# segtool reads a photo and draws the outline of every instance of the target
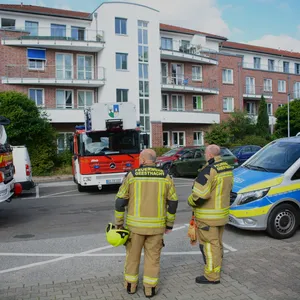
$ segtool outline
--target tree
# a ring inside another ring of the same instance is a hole
[[[258,135],[265,138],[269,137],[270,134],[269,129],[269,118],[267,110],[267,104],[263,95],[262,94],[261,99],[259,105],[258,116],[256,128],[256,131]]]
[[[230,117],[227,122],[227,126],[229,129],[232,136],[232,139],[234,143],[234,141],[243,139],[245,136],[253,134],[255,130],[255,123],[247,113],[241,111],[237,111],[233,113],[232,113]]]
[[[0,115],[8,118],[11,122],[6,128],[9,143],[13,146],[20,145],[25,145],[28,149],[30,156],[34,175],[41,175],[49,173],[53,169],[56,156],[56,132],[46,118],[46,115],[40,111],[33,101],[28,98],[25,94],[12,91],[0,93]]]
[[[277,120],[275,126],[275,133],[276,137],[280,138],[281,137],[287,137],[288,133],[288,122],[287,109],[287,105],[285,105],[279,108],[278,108],[275,114],[275,116]],[[295,136],[299,131],[300,133],[300,99],[296,99],[290,102],[290,134],[291,136]]]
[[[228,147],[230,144],[232,136],[228,128],[228,126],[226,122],[224,122],[220,124],[216,124],[212,125],[211,130],[205,134],[205,142],[211,144],[216,144],[220,146]]]

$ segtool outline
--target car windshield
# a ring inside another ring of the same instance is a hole
[[[164,157],[170,157],[175,155],[176,154],[180,155],[188,150],[189,149],[183,149],[179,151],[177,150],[179,149],[173,149],[167,152],[162,155]]]
[[[242,147],[233,147],[235,148],[231,149],[231,152],[234,154],[238,153],[239,151]]]
[[[126,154],[132,154],[140,152],[140,148],[139,135],[137,132],[130,130],[126,131],[110,132],[106,131],[88,132],[80,135],[80,149],[81,155],[86,156],[101,155]]]
[[[226,148],[221,148],[221,154],[220,152],[221,156],[233,156],[232,152],[228,149]]]
[[[283,173],[294,164],[294,162],[300,158],[300,143],[289,142],[283,141],[277,141],[279,142],[274,142],[265,147],[258,155],[251,158],[244,166],[249,169],[257,170],[266,172]]]

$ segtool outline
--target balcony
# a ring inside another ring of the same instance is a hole
[[[184,43],[181,41],[173,40],[172,43],[164,44],[163,42],[160,48],[161,52],[161,58],[166,59],[187,62],[193,62],[205,64],[216,65],[218,64],[217,55],[217,51],[207,48],[203,47],[199,44],[200,45],[188,44]]]
[[[260,100],[262,95],[263,95],[265,99],[272,99],[272,91],[270,91],[270,88],[265,87],[261,86],[247,85],[244,86],[243,97],[245,99]],[[266,91],[266,89],[269,89],[269,91]]]
[[[219,91],[217,87],[217,83],[216,80],[210,80],[206,81],[194,80],[192,79],[192,75],[174,75],[172,76],[161,76],[161,87],[162,91],[177,92],[197,93],[204,94],[210,94],[215,95],[219,94]]]
[[[293,68],[291,67],[295,64],[291,64],[291,62],[289,67],[284,67],[282,64],[281,66],[273,64],[260,64],[248,63],[244,62],[243,64],[243,68],[246,69],[256,70],[260,71],[275,72],[290,74],[300,75],[300,65],[299,68]]]
[[[58,109],[60,108],[54,109],[49,109],[45,108],[44,110],[46,113],[50,123],[80,123],[78,124],[84,123],[84,110],[82,109]]]
[[[5,74],[2,78],[2,84],[42,85],[69,86],[92,87],[102,87],[105,83],[105,68],[101,67],[94,67],[82,69],[76,66],[45,65],[41,64],[32,66],[26,65],[5,65]]]
[[[40,47],[56,49],[77,51],[92,52],[96,52],[101,51],[104,47],[105,42],[104,39],[104,32],[83,28],[74,27],[70,28],[50,27],[29,27],[31,28],[2,29],[2,45],[32,47]]]
[[[172,123],[193,124],[207,124],[220,123],[220,113],[206,112],[185,111],[167,110],[162,110],[161,113],[161,119],[162,123]]]

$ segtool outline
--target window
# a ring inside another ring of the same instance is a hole
[[[125,35],[127,34],[127,19],[121,18],[115,18],[115,32],[116,34]]]
[[[192,80],[195,81],[202,81],[202,67],[200,66],[192,66]]]
[[[127,67],[128,54],[124,53],[116,53],[116,69],[119,70],[127,70],[128,66]]]
[[[169,110],[169,96],[166,94],[162,94],[162,110]]]
[[[57,52],[56,57],[56,75],[57,79],[69,80],[73,78],[73,58],[72,54],[58,54]]]
[[[116,102],[128,102],[128,89],[117,89],[116,92]]]
[[[1,20],[1,28],[11,29],[15,29],[15,19],[11,19],[3,18]]]
[[[254,57],[254,69],[260,69],[261,65],[261,58],[257,57]]]
[[[148,45],[148,30],[146,25],[146,27],[142,26],[139,26],[138,24],[138,44],[147,45]],[[141,21],[140,21],[138,22],[143,22]],[[144,23],[146,23],[145,21]]]
[[[270,59],[268,59],[268,70],[270,71],[274,71],[275,69],[275,64],[274,60]]]
[[[149,82],[147,81],[139,81],[139,93],[140,97],[149,97]]]
[[[247,102],[246,105],[246,109],[247,113],[252,115],[256,115],[256,110],[257,112],[256,108],[256,104],[252,102]]]
[[[146,130],[144,131],[149,131],[150,129],[150,122],[149,105],[149,99],[140,98],[139,100],[140,102],[140,121],[142,129]]]
[[[200,132],[194,132],[193,135],[193,145],[196,146],[205,144],[203,142],[203,133],[202,131]]]
[[[285,105],[283,104],[279,104],[278,107],[279,108],[283,107]]]
[[[187,53],[189,52],[190,45],[190,41],[185,40],[181,40],[180,45],[179,51]]]
[[[148,64],[143,63],[139,63],[139,79],[148,79]]]
[[[179,111],[184,111],[184,100],[182,95],[172,95],[172,110]]]
[[[294,85],[294,98],[295,98],[299,99],[300,97],[300,82],[295,82]]]
[[[163,145],[164,147],[168,147],[170,144],[169,132],[163,132]]]
[[[142,62],[148,62],[148,46],[139,45],[138,49],[139,61]]]
[[[272,80],[270,79],[264,79],[264,91],[270,92],[271,90],[272,92]]]
[[[172,132],[172,144],[175,146],[185,146],[185,132]]]
[[[267,111],[269,116],[272,116],[273,114],[273,104],[271,103],[267,103]]]
[[[26,21],[25,22],[25,31],[31,33],[28,35],[33,36],[38,36],[38,22]]]
[[[168,38],[162,37],[161,40],[161,49],[166,50],[173,50],[173,40],[172,38]]]
[[[84,55],[78,55],[77,58],[77,78],[81,80],[89,80],[93,79],[93,58],[92,56]]]
[[[73,135],[73,133],[65,133],[61,132],[58,134],[57,145],[57,149],[58,153],[60,153],[68,149],[69,149],[70,145],[70,139]]]
[[[161,62],[161,78],[162,76],[161,80],[162,84],[167,84],[168,82],[168,63],[164,62]]]
[[[85,39],[85,28],[72,26],[71,29],[71,35],[72,39],[78,40],[80,41],[84,41]]]
[[[201,96],[193,96],[193,110],[203,111],[203,97]]]
[[[78,108],[83,108],[90,107],[94,102],[94,92],[92,91],[78,91]]]
[[[246,77],[246,94],[256,95],[255,94],[255,78],[251,77]]]
[[[56,106],[57,108],[61,108],[65,109],[68,108],[73,108],[73,91],[69,90],[57,90],[56,93]]]
[[[286,91],[286,81],[282,80],[278,80],[278,92],[282,92],[285,93]]]
[[[283,72],[285,73],[289,73],[289,62],[283,62]]]
[[[233,84],[233,70],[231,69],[223,69],[222,72],[222,82],[228,84]]]
[[[45,63],[46,57],[46,52],[44,49],[28,48],[27,50],[28,68],[31,70],[44,70]]]
[[[29,89],[29,98],[34,101],[37,106],[43,106],[44,104],[44,90],[42,89]]]
[[[300,73],[300,64],[299,63],[295,63],[295,74],[299,75]]]
[[[234,98],[232,97],[226,97],[224,98],[223,99],[223,112],[233,112],[234,110]]]
[[[54,37],[66,37],[66,25],[52,24],[51,25],[51,36]]]

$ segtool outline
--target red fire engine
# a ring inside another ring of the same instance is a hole
[[[7,142],[7,137],[4,125],[7,125],[11,122],[7,118],[0,116],[0,203],[5,201],[10,202],[12,197],[20,195],[22,192],[22,187],[20,184],[16,183],[14,178],[15,170],[13,163],[12,148]]]
[[[139,156],[142,145],[148,146],[148,135],[144,135],[141,142],[141,131],[138,123],[136,120],[137,114],[135,104],[127,102],[125,103],[96,103],[84,112],[85,120],[85,125],[81,126],[76,126],[76,131],[72,139],[71,148],[73,155],[72,163],[74,180],[78,187],[78,192],[83,192],[86,187],[96,186],[100,191],[104,185],[116,185],[121,184],[125,174],[130,170],[139,167]]]

